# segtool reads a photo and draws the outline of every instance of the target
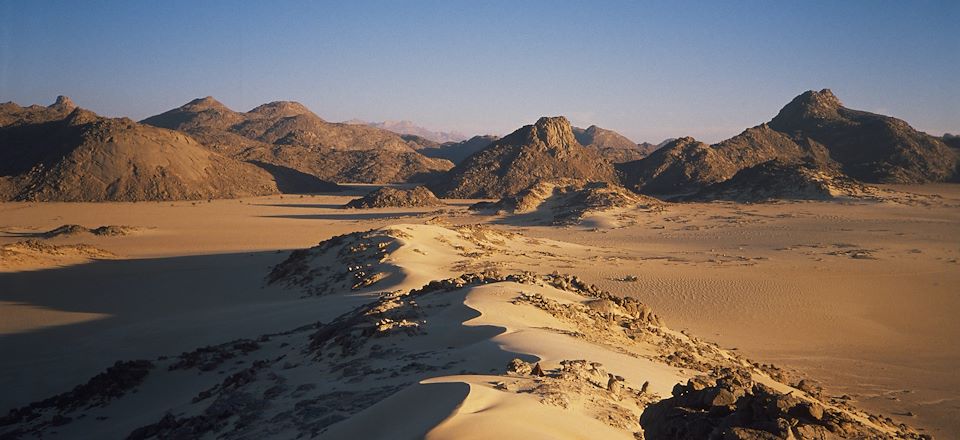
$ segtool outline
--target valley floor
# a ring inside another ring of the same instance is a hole
[[[397,209],[345,210],[338,207],[369,188],[359,186],[342,195],[292,196],[171,203],[0,203],[0,246],[30,239],[53,245],[87,244],[103,251],[90,260],[88,253],[0,256],[0,395],[0,413],[72,388],[119,360],[178,354],[205,345],[280,331],[336,317],[343,309],[325,307],[332,297],[302,298],[300,292],[265,284],[265,275],[293,249],[307,248],[336,235],[401,223],[487,223],[498,229],[585,246],[592,251],[572,256],[557,250],[549,259],[516,261],[500,269],[571,273],[616,295],[636,297],[653,308],[670,328],[685,331],[762,363],[773,363],[792,374],[817,380],[831,396],[849,395],[858,407],[887,416],[941,438],[960,436],[960,319],[960,184],[895,188],[938,196],[937,204],[803,202],[762,204],[706,203],[669,204],[663,212],[621,212],[614,218],[587,218],[580,227],[532,226],[506,217],[472,215],[465,209],[472,201],[454,201],[445,209]],[[134,227],[130,235],[102,236],[85,233],[43,239],[38,235],[65,224]],[[502,266],[494,256],[480,265]]]

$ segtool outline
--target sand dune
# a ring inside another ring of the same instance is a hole
[[[937,205],[886,203],[670,204],[660,213],[633,212],[635,223],[618,229],[494,226],[456,227],[443,225],[488,221],[465,210],[474,201],[450,201],[442,214],[431,208],[380,208],[358,213],[339,209],[352,195],[297,198],[261,198],[193,204],[3,204],[4,231],[48,231],[64,224],[124,224],[144,232],[126,236],[59,236],[43,240],[56,246],[87,242],[127,260],[85,263],[59,269],[1,274],[3,312],[22,316],[0,335],[0,350],[22,354],[0,364],[6,409],[38,401],[86,382],[117,360],[147,359],[152,369],[124,363],[113,374],[145,375],[143,381],[94,409],[43,409],[39,418],[1,428],[40,429],[47,438],[86,434],[120,438],[142,427],[193,429],[225,408],[241,413],[268,401],[256,414],[275,419],[276,432],[259,432],[260,436],[284,437],[293,432],[325,432],[327,436],[350,435],[447,438],[500,433],[531,437],[581,437],[592,432],[615,438],[639,431],[640,407],[669,398],[674,385],[745,356],[761,365],[746,364],[752,380],[780,387],[813,378],[822,386],[821,403],[881,429],[896,429],[879,417],[872,422],[851,404],[949,439],[958,383],[950,372],[958,354],[950,336],[958,331],[949,311],[957,308],[949,287],[956,284],[956,194],[944,185]],[[573,274],[618,296],[636,297],[662,317],[640,341],[613,338],[590,316],[596,297],[552,285],[553,271]],[[386,335],[358,338],[361,350],[344,358],[338,350],[350,338],[333,341],[316,356],[309,347],[320,330],[386,304],[392,305],[347,328],[386,328]],[[538,273],[533,282],[506,280],[417,293],[432,282],[493,270],[504,276]],[[667,334],[696,348],[696,368],[659,351],[659,337]],[[624,395],[615,400],[607,388],[589,384],[592,370],[623,377]],[[232,417],[216,428],[228,437],[267,428]],[[389,430],[369,422],[385,412],[404,414],[410,407],[420,409]],[[503,414],[519,414],[538,423],[493,425],[488,432],[470,429],[502,418]],[[248,383],[223,387],[226,379],[254,366],[256,361],[267,361]],[[340,244],[288,255],[274,250],[312,246],[340,234]],[[510,365],[514,358],[540,365],[546,376],[534,376]],[[321,425],[330,398],[350,409]],[[186,358],[200,363],[169,370]],[[10,243],[23,239],[10,233],[0,241]],[[556,304],[577,313],[553,313]],[[107,281],[83,287],[84,279]],[[327,396],[335,390],[358,394]]]

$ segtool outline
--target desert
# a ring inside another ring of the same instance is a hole
[[[802,3],[508,2],[283,2],[266,3],[0,2],[0,351],[0,440],[57,439],[342,439],[923,440],[960,438],[960,135],[957,38],[953,37],[960,6],[951,1]]]

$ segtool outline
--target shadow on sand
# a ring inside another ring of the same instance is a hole
[[[100,260],[85,264],[44,270],[0,274],[0,316],[14,317],[21,323],[5,326],[8,332],[0,335],[0,414],[11,408],[61,392],[87,380],[117,360],[152,358],[158,355],[172,355],[201,346],[278,331],[333,318],[322,306],[311,307],[319,298],[301,298],[299,293],[265,285],[264,278],[272,266],[287,257],[287,251],[260,252],[129,260]],[[43,326],[43,322],[55,322],[78,313],[103,315],[98,319],[89,319],[63,325]],[[14,325],[23,330],[9,334]]]

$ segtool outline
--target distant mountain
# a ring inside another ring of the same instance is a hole
[[[500,137],[489,135],[475,136],[467,140],[459,142],[450,142],[442,144],[438,144],[426,145],[419,149],[420,153],[430,157],[449,160],[455,164],[459,164],[471,155],[487,147]]]
[[[617,182],[617,177],[612,165],[600,156],[598,152],[584,147],[577,142],[569,122],[565,117],[542,117],[533,125],[527,125],[470,156],[447,174],[442,181],[434,183],[435,192],[444,197],[453,198],[499,198],[515,194],[542,180],[565,178],[583,179],[588,181]]]
[[[365,125],[390,131],[397,134],[404,135],[414,135],[437,143],[458,142],[466,140],[466,136],[460,133],[456,132],[433,131],[417,125],[413,122],[408,120],[376,122],[370,122],[357,119],[352,119],[344,122],[345,124],[358,125]]]
[[[648,150],[641,148],[637,143],[614,131],[601,128],[595,125],[592,125],[585,129],[573,127],[574,134],[578,142],[585,147],[597,150],[603,157],[612,163],[621,163],[641,159],[649,154]]]
[[[421,127],[410,121],[402,120],[400,121],[387,121],[370,123],[371,126],[387,130],[399,134],[416,135],[440,143],[465,141],[467,137],[461,133],[455,132],[434,131]]]
[[[454,165],[448,161],[428,158],[416,152],[412,143],[389,131],[367,126],[327,122],[299,103],[282,101],[265,104],[244,113],[233,111],[211,97],[194,100],[176,109],[145,119],[143,123],[182,131],[194,137],[210,149],[237,159],[286,167],[326,180],[341,182],[385,183],[403,182],[450,169]]]
[[[50,107],[33,106],[23,107],[10,103],[0,105],[0,200],[72,201],[123,201],[203,199],[273,194],[280,191],[278,181],[270,172],[254,165],[237,161],[210,151],[183,133],[136,123],[128,118],[110,119],[77,107],[67,98],[61,97]],[[336,186],[314,180],[316,190],[332,190]]]
[[[805,92],[786,105],[770,123],[751,128],[732,138],[714,145],[707,145],[688,138],[677,139],[643,159],[618,165],[627,186],[639,191],[652,194],[689,193],[728,179],[741,170],[776,159],[785,163],[808,163],[830,172],[842,172],[854,178],[870,182],[898,182],[902,183],[940,181],[956,178],[957,154],[945,145],[942,140],[914,130],[906,122],[890,117],[844,108],[830,90]]]

